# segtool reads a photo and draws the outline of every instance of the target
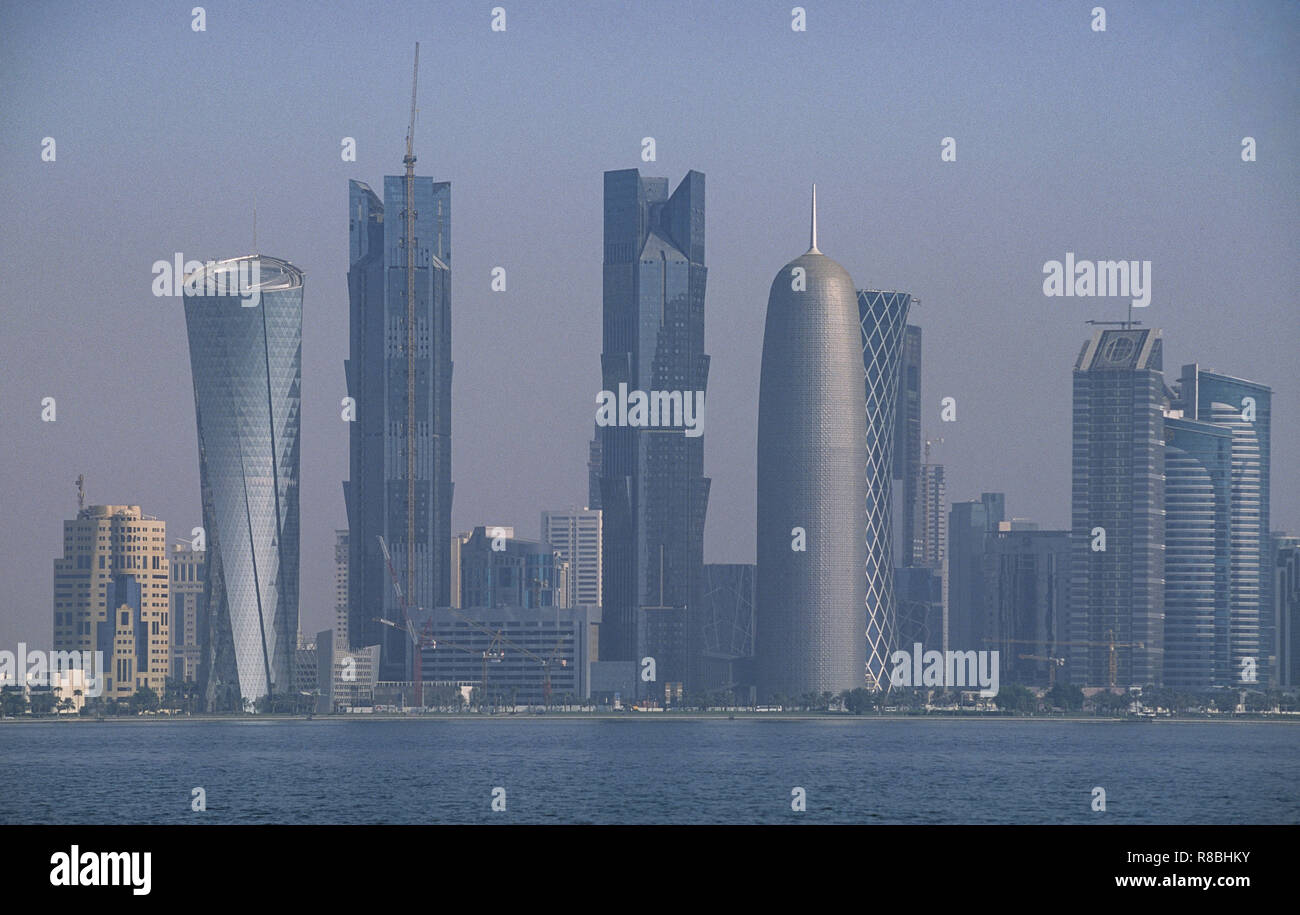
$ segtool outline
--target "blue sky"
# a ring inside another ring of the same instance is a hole
[[[819,184],[819,245],[863,286],[908,290],[922,299],[912,318],[924,328],[924,430],[939,437],[952,501],[1005,490],[1010,513],[1056,527],[1069,525],[1070,369],[1092,319],[1123,318],[1122,301],[1043,297],[1042,264],[1060,258],[1152,260],[1153,303],[1136,317],[1164,330],[1167,375],[1187,361],[1273,385],[1273,528],[1300,529],[1297,280],[1300,5],[1293,3],[1106,3],[1107,31],[1090,29],[1093,3],[807,3],[807,32],[791,31],[790,3],[205,3],[206,32],[191,31],[191,4],[0,4],[0,184],[9,217],[0,224],[0,467],[1,644],[49,641],[53,560],[61,551],[61,520],[75,513],[75,476],[85,473],[91,502],[140,504],[178,533],[201,523],[196,439],[183,314],[177,300],[152,298],[150,265],[177,252],[203,260],[247,253],[256,205],[259,248],[305,269],[302,482],[302,621],[308,633],[332,623],[332,530],[343,525],[348,430],[339,417],[347,339],[347,179],[378,185],[401,169],[414,41],[422,42],[416,170],[453,184],[453,529],[502,520],[536,536],[540,511],[586,501],[586,451],[599,387],[602,171],[633,166],[676,182],[692,167],[707,174],[707,350],[712,357],[705,446],[711,489],[705,560],[753,562],[756,392],[767,289],[776,270],[806,248],[808,185]],[[43,396],[57,397],[58,422],[39,422]],[[939,401],[956,397],[958,422],[939,422]],[[507,268],[508,291],[490,291],[492,267]],[[507,8],[506,32],[489,30],[493,5]],[[657,162],[640,162],[642,137],[656,138]],[[1258,161],[1241,162],[1242,137],[1256,138]],[[940,141],[956,139],[957,162],[940,162]],[[356,138],[357,162],[341,161],[340,140]],[[57,140],[56,162],[39,157],[45,136]]]

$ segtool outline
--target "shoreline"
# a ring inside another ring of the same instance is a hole
[[[1082,722],[1135,724],[1202,723],[1257,724],[1261,723],[1300,724],[1300,715],[1175,716],[1150,719],[1127,717],[1081,715],[1002,715],[986,713],[954,713],[855,715],[834,713],[678,712],[647,713],[641,712],[552,712],[541,713],[526,712],[487,714],[444,712],[431,712],[421,715],[403,714],[253,715],[191,715],[109,716],[102,719],[80,716],[0,718],[0,725],[19,725],[76,723],[99,724],[140,723],[153,724],[239,723],[260,724],[318,722],[534,721],[570,722],[577,721],[837,721],[879,722],[920,720],[935,721],[1024,722]]]

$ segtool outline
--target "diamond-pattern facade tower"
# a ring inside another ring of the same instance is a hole
[[[892,548],[892,475],[898,371],[903,335],[912,298],[907,292],[862,290],[857,293],[866,397],[866,607],[867,681],[870,686],[888,687],[888,657],[896,647],[897,621]]]
[[[197,420],[203,519],[208,556],[207,613],[199,622],[198,643],[204,646],[200,667],[200,683],[207,709],[242,710],[248,702],[292,690],[299,608],[299,447],[303,272],[286,261],[257,255],[216,262],[187,277],[184,301]],[[240,274],[253,277],[258,299],[214,292],[236,288]]]

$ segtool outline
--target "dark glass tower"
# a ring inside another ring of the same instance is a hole
[[[1165,449],[1163,437],[1163,413],[1167,403],[1162,368],[1162,343],[1159,331],[1145,327],[1097,331],[1081,350],[1073,374],[1072,505],[1070,618],[1069,681],[1081,686],[1109,685],[1110,641],[1115,640],[1116,686],[1160,684],[1163,676],[1165,595],[1164,544],[1165,529],[1164,508]],[[1093,549],[1094,542],[1101,546],[1098,529],[1105,535],[1105,550]]]
[[[920,515],[918,492],[922,454],[921,429],[921,376],[922,328],[908,323],[903,330],[897,380],[893,453],[894,509],[894,564],[900,568],[923,564],[916,556]],[[918,304],[914,297],[911,304]]]
[[[200,667],[200,685],[209,710],[242,710],[247,702],[292,690],[299,607],[299,441],[303,273],[289,262],[257,255],[216,262],[200,271],[195,285],[200,293],[237,285],[235,278],[256,262],[259,299],[250,307],[248,299],[227,295],[186,293],[184,299],[197,421],[203,515],[208,560],[206,614],[199,621],[198,643],[204,646]]]
[[[638,661],[646,656],[655,658],[656,682],[637,685],[662,699],[664,685],[698,680],[700,615],[692,612],[699,586],[709,482],[703,475],[704,436],[687,436],[682,428],[653,428],[609,425],[598,428],[599,505],[604,513],[603,610],[599,652],[604,661]],[[643,177],[634,169],[604,173],[604,243],[602,388],[607,391],[659,391],[704,392],[707,386],[709,358],[704,352],[705,242],[705,175],[691,170],[670,197],[668,179]]]
[[[442,606],[450,604],[450,516],[453,493],[450,465],[451,380],[450,315],[450,184],[423,177],[414,178],[414,238],[405,239],[405,177],[385,176],[383,203],[362,181],[349,181],[350,267],[348,277],[350,305],[350,357],[345,362],[348,395],[355,400],[356,417],[350,428],[350,479],[343,485],[350,532],[349,579],[349,636],[352,648],[381,644],[380,680],[407,680],[413,677],[409,641],[403,632],[381,625],[376,618],[400,621],[402,616],[377,538],[382,534],[391,552],[394,567],[412,608]],[[414,567],[408,577],[407,382],[407,253],[415,258],[415,373],[414,396],[415,506]]]
[[[867,411],[857,293],[848,272],[817,250],[815,191],[810,250],[783,267],[771,283],[766,316],[760,383],[757,440],[757,554],[755,651],[759,700],[857,688],[866,683],[867,579]],[[887,477],[890,470],[887,462],[879,467]]]

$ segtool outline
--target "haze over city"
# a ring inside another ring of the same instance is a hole
[[[1133,317],[1164,331],[1166,371],[1191,361],[1273,387],[1272,528],[1300,526],[1300,491],[1288,457],[1300,449],[1295,317],[1300,189],[1292,163],[1300,133],[1296,7],[1107,4],[1108,31],[1090,31],[1084,6],[809,4],[807,32],[791,31],[789,5],[717,10],[684,3],[622,7],[574,2],[556,10],[509,5],[509,29],[488,34],[486,6],[208,4],[206,32],[192,32],[188,12],[135,5],[0,8],[1,180],[11,216],[0,229],[7,264],[0,350],[0,491],[8,520],[0,531],[0,644],[49,640],[52,567],[84,473],[90,504],[135,504],[166,522],[173,541],[201,523],[193,395],[181,300],[151,295],[154,261],[237,257],[256,250],[292,261],[306,273],[303,311],[301,613],[304,633],[330,624],[334,530],[346,526],[341,483],[348,475],[348,427],[339,417],[348,342],[348,178],[376,186],[401,171],[413,40],[422,41],[421,94],[415,141],[419,174],[451,182],[456,259],[452,282],[452,531],[499,521],[535,537],[541,510],[585,504],[587,450],[600,386],[602,172],[629,167],[676,182],[692,168],[708,175],[706,351],[711,356],[704,447],[710,490],[705,561],[754,562],[757,391],[764,311],[773,273],[807,247],[807,185],[819,184],[820,246],[863,287],[906,290],[921,300],[908,319],[924,328],[923,425],[946,469],[950,501],[1005,491],[1010,514],[1062,529],[1070,525],[1070,370],[1093,320],[1124,319],[1128,299],[1045,298],[1043,264],[1066,257],[1151,261],[1151,304]],[[956,398],[957,422],[939,422],[939,400]],[[41,398],[57,398],[57,422],[41,422]],[[342,138],[356,138],[357,162],[341,161]],[[492,268],[506,268],[507,291],[491,291]],[[57,140],[57,161],[41,161],[42,138]],[[940,161],[943,138],[955,138],[956,162]],[[1258,159],[1243,163],[1241,141],[1255,138]],[[656,161],[642,161],[642,138],[655,138]]]

